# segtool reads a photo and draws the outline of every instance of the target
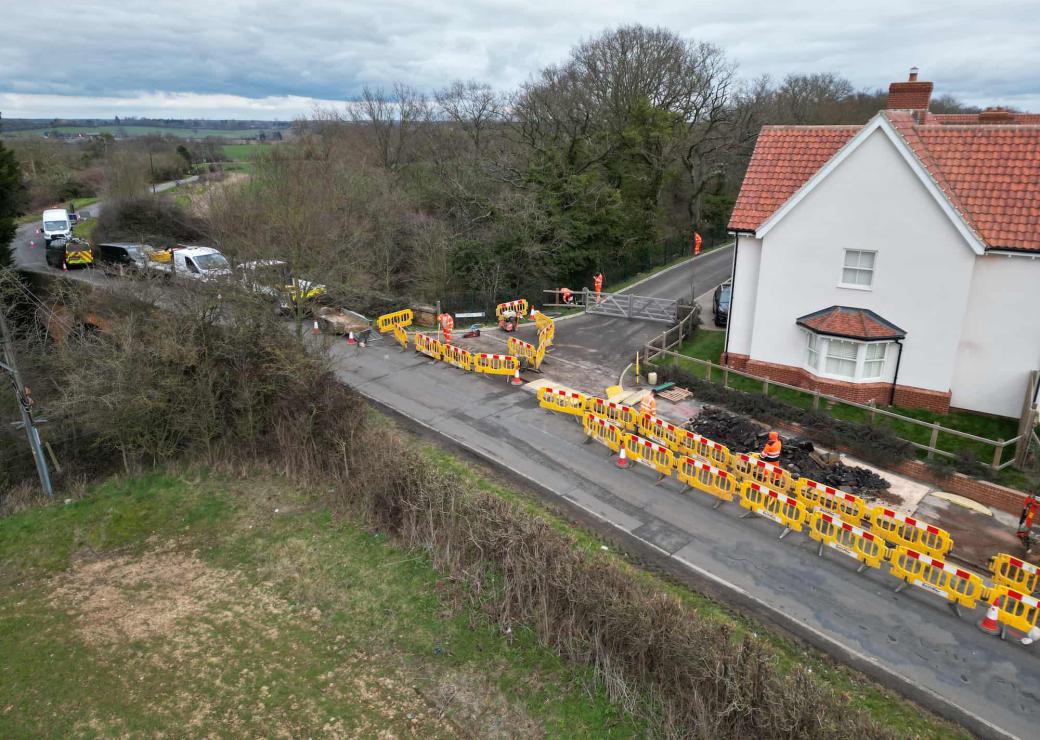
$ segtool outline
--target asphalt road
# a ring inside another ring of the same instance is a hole
[[[626,366],[634,360],[635,354],[650,340],[663,332],[668,327],[664,323],[585,314],[557,322],[555,344],[550,359],[559,358],[588,368],[590,380],[588,390],[601,393],[606,385],[615,383]],[[691,294],[698,296],[712,292],[716,286],[730,278],[734,247],[729,246],[700,255],[620,291],[629,294],[689,301]],[[702,320],[709,323],[712,318],[702,313]],[[607,283],[603,289],[610,291]]]
[[[912,587],[895,595],[896,580],[879,569],[856,575],[856,562],[835,552],[818,559],[814,542],[795,532],[778,542],[779,527],[764,519],[741,520],[736,502],[712,510],[713,499],[701,493],[682,493],[675,479],[655,488],[650,470],[620,471],[599,444],[586,445],[576,419],[540,410],[533,394],[510,386],[504,379],[465,373],[384,341],[361,351],[336,341],[332,352],[340,378],[376,402],[529,483],[541,491],[611,526],[634,546],[651,549],[714,594],[781,626],[829,653],[986,736],[1034,738],[1040,725],[1040,662],[1036,653],[1012,641],[1003,642],[976,629],[983,610],[956,617],[940,597]]]
[[[19,269],[42,272],[54,271],[46,264],[45,253],[45,244],[42,234],[37,234],[40,222],[34,222],[18,228],[12,244],[15,264]],[[69,271],[66,275],[71,279],[89,282],[102,282],[108,279],[99,271],[88,268],[76,268]],[[82,216],[97,218],[103,206],[102,201],[77,210]],[[161,192],[174,188],[180,183],[193,181],[198,178],[193,176],[184,180],[161,183],[155,186],[155,192]]]

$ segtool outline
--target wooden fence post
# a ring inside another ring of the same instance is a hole
[[[995,472],[999,471],[999,468],[1004,448],[1003,439],[998,439],[999,445],[994,445],[994,452],[992,462],[990,467]]]
[[[768,396],[769,384],[769,380],[767,379],[763,379],[763,383],[762,385],[763,391],[763,395]]]
[[[729,371],[728,366],[722,366],[723,372],[723,382],[724,388],[728,388],[728,373]]]
[[[710,383],[712,382],[712,371],[713,365],[710,361],[706,361],[706,372],[705,376],[707,381]]]
[[[819,389],[815,389],[813,395],[813,406],[812,406],[814,410],[818,410],[820,402],[820,393]]]
[[[929,447],[927,454],[927,458],[930,459],[934,458],[934,450],[937,449],[937,444],[940,427],[939,423],[932,423],[931,426],[932,430],[930,438]]]

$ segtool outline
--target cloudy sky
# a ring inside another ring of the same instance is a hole
[[[306,114],[316,105],[337,105],[357,94],[363,84],[388,86],[398,80],[429,91],[453,79],[479,79],[504,90],[523,82],[543,66],[564,59],[573,44],[620,24],[660,25],[688,37],[721,45],[744,77],[827,71],[847,76],[857,87],[882,88],[916,64],[937,90],[977,105],[1007,105],[1040,112],[1040,3],[1036,0],[873,0],[869,3],[840,0],[645,0],[638,2],[607,0],[381,0],[63,0],[0,0],[0,112],[7,117],[88,117],[133,116],[286,119]]]

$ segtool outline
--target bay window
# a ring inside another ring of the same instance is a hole
[[[827,344],[825,370],[827,374],[849,379],[856,378],[857,359],[859,344],[854,342],[834,339],[828,339]]]
[[[890,341],[866,342],[827,336],[808,331],[804,366],[815,375],[850,381],[880,380],[885,376]]]

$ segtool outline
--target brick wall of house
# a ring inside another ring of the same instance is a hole
[[[939,413],[946,413],[950,410],[951,392],[940,392],[916,387],[897,385],[894,394],[893,404],[910,408],[922,408]]]
[[[943,414],[949,410],[951,394],[908,386],[896,385],[894,397],[890,383],[857,383],[816,377],[803,368],[754,360],[746,356],[729,353],[722,356],[721,362],[742,371],[801,388],[864,404],[873,401],[878,404],[886,405],[890,403],[910,408],[922,408]]]
[[[723,353],[720,358],[719,363],[723,365],[726,365],[740,371],[746,371],[747,364],[750,359],[748,355],[733,353]]]

